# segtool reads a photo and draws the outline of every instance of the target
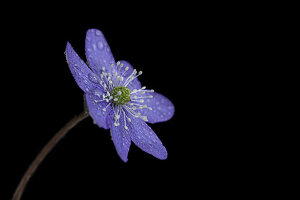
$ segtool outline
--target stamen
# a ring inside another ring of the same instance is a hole
[[[122,110],[124,117],[124,126],[125,130],[128,130],[128,127],[126,125],[126,115],[124,110],[122,108]]]
[[[108,103],[110,104],[106,104],[108,105],[104,108],[102,110],[105,112],[107,108],[112,102]]]
[[[118,120],[120,117],[120,115],[116,114],[114,118],[116,119],[114,120]]]
[[[138,100],[132,99],[131,101],[135,102],[144,103],[144,100],[142,99]],[[136,98],[137,98],[137,97],[136,96]]]
[[[118,76],[120,73],[121,68],[123,67],[123,63],[121,63],[119,69],[117,71]]]
[[[113,106],[113,109],[115,122],[114,123],[115,126],[119,126],[121,124],[119,123],[120,113],[119,115],[121,108],[120,110],[120,106],[116,106],[116,111]]]
[[[126,84],[128,80],[129,80],[137,73],[136,69],[134,69],[130,76],[127,78],[124,84],[125,88],[126,86]],[[130,82],[131,81],[129,81],[129,82]]]
[[[123,77],[128,70],[129,69],[128,65],[125,69],[125,70],[122,74],[121,76]]]
[[[130,78],[128,82],[126,83],[125,81],[124,85],[126,87],[129,83],[142,74],[142,71],[139,71],[138,75],[135,76]],[[135,71],[135,73],[134,76],[136,73]]]
[[[145,90],[146,88],[146,86],[143,86],[143,87],[137,90],[138,89],[134,89],[131,93],[132,94],[138,93],[141,94],[145,94],[147,92],[154,92],[154,90],[153,89],[149,90]]]
[[[138,113],[134,112],[132,109],[127,106],[124,106],[124,109],[128,111],[128,113],[129,113],[136,118],[140,117],[139,116]]]
[[[147,116],[141,116],[141,120],[142,119],[147,122],[148,121]]]
[[[135,89],[130,93],[133,94],[137,92],[139,90]]]
[[[136,95],[130,98],[135,99],[142,99],[149,98],[153,98],[153,96],[152,95],[146,96],[136,96]]]
[[[114,65],[113,62],[110,66],[110,75],[112,73],[112,69]]]
[[[94,100],[95,104],[96,103],[102,102],[107,100],[105,99],[101,99],[103,100]]]

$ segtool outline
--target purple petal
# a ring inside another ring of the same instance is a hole
[[[140,112],[141,114],[147,116],[149,124],[150,123],[154,123],[166,121],[170,119],[174,114],[174,106],[170,100],[164,96],[158,93],[154,92],[155,93],[147,93],[144,95],[151,95],[154,97],[152,98],[147,98],[144,100],[144,104],[146,104],[149,108],[150,106],[152,110],[145,108],[141,109]]]
[[[124,76],[124,80],[123,83],[125,83],[126,79],[131,75],[134,69],[130,63],[126,61],[122,60],[119,62],[124,65],[120,71],[121,76],[125,70],[126,67],[128,67],[128,70],[124,73],[123,78]],[[136,78],[130,82],[127,87],[132,91],[134,89],[139,89],[141,88],[141,84],[139,80],[137,79],[139,78]]]
[[[133,118],[130,124],[130,132],[132,141],[140,148],[144,151],[152,155],[157,158],[162,159],[166,159],[167,157],[167,151],[165,147],[164,147],[162,143],[151,128],[142,120],[141,119]]]
[[[110,112],[112,111],[111,106],[107,106],[109,107],[104,112],[103,110],[107,105],[108,104],[106,101],[100,102],[95,102],[95,100],[98,101],[101,99],[98,96],[91,93],[90,94],[86,94],[86,101],[89,112],[95,123],[97,123],[98,126],[102,128],[107,129],[109,128],[108,117]]]
[[[66,57],[69,67],[74,78],[78,85],[83,91],[87,93],[91,91],[90,90],[96,87],[96,84],[92,82],[89,78],[89,77],[92,73],[92,72],[79,56],[77,54],[74,50],[69,42],[68,41],[66,48]]]
[[[85,50],[88,63],[91,68],[94,72],[98,74],[102,71],[102,67],[105,67],[107,71],[108,70],[111,64],[115,64],[115,61],[110,49],[110,48],[103,34],[100,30],[94,29],[89,29],[87,32],[86,36],[85,45]]]
[[[128,159],[127,158],[129,150],[131,143],[130,135],[128,131],[124,127],[124,121],[122,120],[119,121],[120,125],[119,126],[111,125],[111,136],[116,149],[118,154],[123,161],[126,162],[127,162]],[[124,118],[123,114],[121,114],[120,119]]]

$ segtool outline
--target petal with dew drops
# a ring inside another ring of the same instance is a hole
[[[131,140],[140,148],[144,151],[150,154],[159,159],[163,160],[167,158],[167,151],[160,140],[154,132],[143,120],[136,118],[131,120],[130,127]]]
[[[96,87],[96,84],[91,81],[89,77],[89,76],[92,72],[88,67],[78,55],[74,50],[69,42],[68,42],[66,47],[66,51],[65,51],[67,62],[71,71],[72,74],[75,79],[75,80],[78,85],[83,91],[87,93],[91,90]]]
[[[148,105],[146,106],[151,108],[144,108],[140,110],[141,115],[143,115],[147,116],[148,121],[146,122],[153,123],[162,122],[171,119],[174,114],[175,109],[173,103],[166,97],[156,92],[150,93],[146,92],[145,95],[146,96],[150,95],[154,97],[150,98],[145,98],[143,104]]]
[[[111,64],[115,64],[115,61],[109,46],[103,34],[100,30],[94,29],[89,29],[86,34],[85,46],[85,50],[88,63],[91,68],[94,72],[95,73],[100,74],[102,70],[102,67],[105,67],[106,71],[107,69],[108,71]]]

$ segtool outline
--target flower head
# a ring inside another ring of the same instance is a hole
[[[174,115],[174,107],[171,101],[162,95],[141,85],[138,78],[143,73],[134,69],[127,61],[115,61],[110,49],[101,31],[96,29],[91,29],[87,31],[85,48],[88,66],[84,63],[73,49],[69,43],[67,43],[66,52],[67,61],[73,75],[78,85],[85,93],[86,100],[90,115],[98,126],[105,129],[110,129],[112,139],[118,154],[123,161],[126,163],[131,141],[144,151],[160,159],[167,159],[167,151],[159,139],[154,132],[145,122],[152,123],[160,122],[169,120]]]

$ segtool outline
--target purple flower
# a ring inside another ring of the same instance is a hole
[[[88,66],[80,58],[69,43],[67,43],[66,52],[67,61],[73,75],[79,87],[85,92],[85,96],[90,115],[98,126],[105,129],[110,129],[112,139],[118,154],[124,162],[127,162],[127,157],[131,143],[131,141],[144,151],[160,159],[167,159],[167,150],[154,132],[145,122],[151,123],[155,123],[169,120],[174,115],[174,106],[171,101],[162,95],[142,86],[138,79],[142,72],[135,69],[126,61],[121,61],[115,62],[114,58],[102,32],[96,29],[91,29],[87,31],[85,47]]]

